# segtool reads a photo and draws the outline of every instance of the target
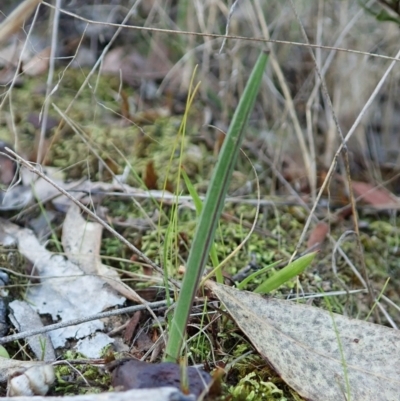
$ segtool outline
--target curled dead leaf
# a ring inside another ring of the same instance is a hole
[[[14,396],[27,396],[44,395],[48,393],[49,388],[55,380],[55,376],[54,369],[52,365],[44,365],[40,366],[35,366],[30,368],[20,375],[12,378],[10,381],[9,390],[9,395],[13,397]]]

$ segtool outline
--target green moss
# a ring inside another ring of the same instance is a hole
[[[237,401],[287,401],[288,399],[283,395],[283,391],[278,388],[275,384],[270,381],[264,381],[260,375],[254,372],[250,372],[244,377],[240,379],[239,383],[235,386],[230,388],[229,392],[232,396],[232,400]]]
[[[55,366],[56,383],[57,383],[51,395],[58,395],[63,396],[68,395],[100,393],[105,391],[111,388],[111,377],[101,369],[95,365],[87,364],[82,364],[70,363],[72,364],[59,365]],[[82,359],[80,354],[68,350],[63,356],[63,359],[72,361]]]
[[[254,354],[250,354],[243,358],[243,355],[251,349],[243,340],[233,348],[232,356],[226,359],[226,363],[233,363],[232,367],[229,372],[228,381],[230,382],[234,381],[237,383],[228,385],[225,389],[225,391],[233,401],[295,401],[301,401],[301,397],[295,398],[292,392],[260,356]]]

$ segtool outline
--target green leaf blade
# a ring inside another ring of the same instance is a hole
[[[292,262],[288,265],[276,273],[264,282],[258,286],[254,292],[259,293],[268,293],[276,289],[280,286],[294,277],[302,273],[311,263],[315,257],[318,252],[313,252],[303,256]]]
[[[216,164],[202,209],[189,255],[186,270],[178,300],[170,328],[169,339],[167,343],[165,361],[177,361],[180,356],[188,319],[196,291],[204,270],[214,238],[217,226],[222,210],[234,167],[245,132],[245,128],[257,96],[268,59],[268,53],[262,52],[257,60],[235,112]]]

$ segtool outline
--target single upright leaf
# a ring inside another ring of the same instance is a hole
[[[284,380],[304,398],[314,401],[395,401],[400,399],[400,331],[331,313],[318,308],[292,302],[274,299],[265,299],[256,294],[239,290],[208,281],[207,285],[222,302],[235,321],[260,353]]]
[[[175,362],[179,359],[191,307],[207,261],[217,226],[224,204],[226,195],[231,179],[234,167],[246,129],[247,122],[252,111],[262,80],[268,57],[268,53],[262,52],[259,57],[250,76],[233,117],[210,182],[191,246],[187,262],[187,266],[182,285],[169,330],[169,336],[165,353],[165,361]]]

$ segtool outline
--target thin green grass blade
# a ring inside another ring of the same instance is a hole
[[[165,360],[176,362],[180,356],[188,319],[196,291],[204,270],[214,238],[215,232],[222,210],[226,194],[230,183],[233,170],[245,132],[245,128],[256,99],[268,58],[267,53],[262,52],[253,69],[234,115],[224,142],[209,186],[188,258],[187,266],[178,300],[169,330],[169,338],[167,343]]]
[[[182,175],[189,193],[193,200],[197,215],[200,215],[203,207],[203,205],[202,201],[193,185],[185,171],[182,168],[181,173]]]
[[[178,252],[173,252],[174,246],[178,248],[177,240],[178,236],[178,208],[176,204],[174,204],[171,209],[168,218],[169,222],[164,242],[163,251],[164,281],[167,298],[169,297],[170,290],[169,285],[169,276],[168,265],[172,263],[176,268],[178,265]],[[166,170],[165,178],[163,186],[163,191],[166,191],[170,171],[176,150],[181,139],[179,166],[179,172],[182,168],[182,156],[184,153],[184,143],[183,139],[186,134],[186,127],[190,108],[200,85],[199,81],[194,88],[194,80],[197,69],[197,65],[194,69],[191,79],[186,104],[185,111],[177,134]],[[178,172],[176,182],[176,187],[177,189],[175,195],[179,196],[179,191],[181,175]],[[160,226],[163,210],[163,199],[158,206],[160,214],[158,223]],[[158,235],[158,243],[161,244],[162,234],[160,229]],[[173,260],[173,256],[175,256],[175,260]]]
[[[288,265],[276,273],[264,282],[257,287],[254,292],[259,293],[268,293],[276,289],[280,286],[294,277],[302,273],[311,263],[317,253],[318,252],[313,252],[303,256],[292,262]]]

